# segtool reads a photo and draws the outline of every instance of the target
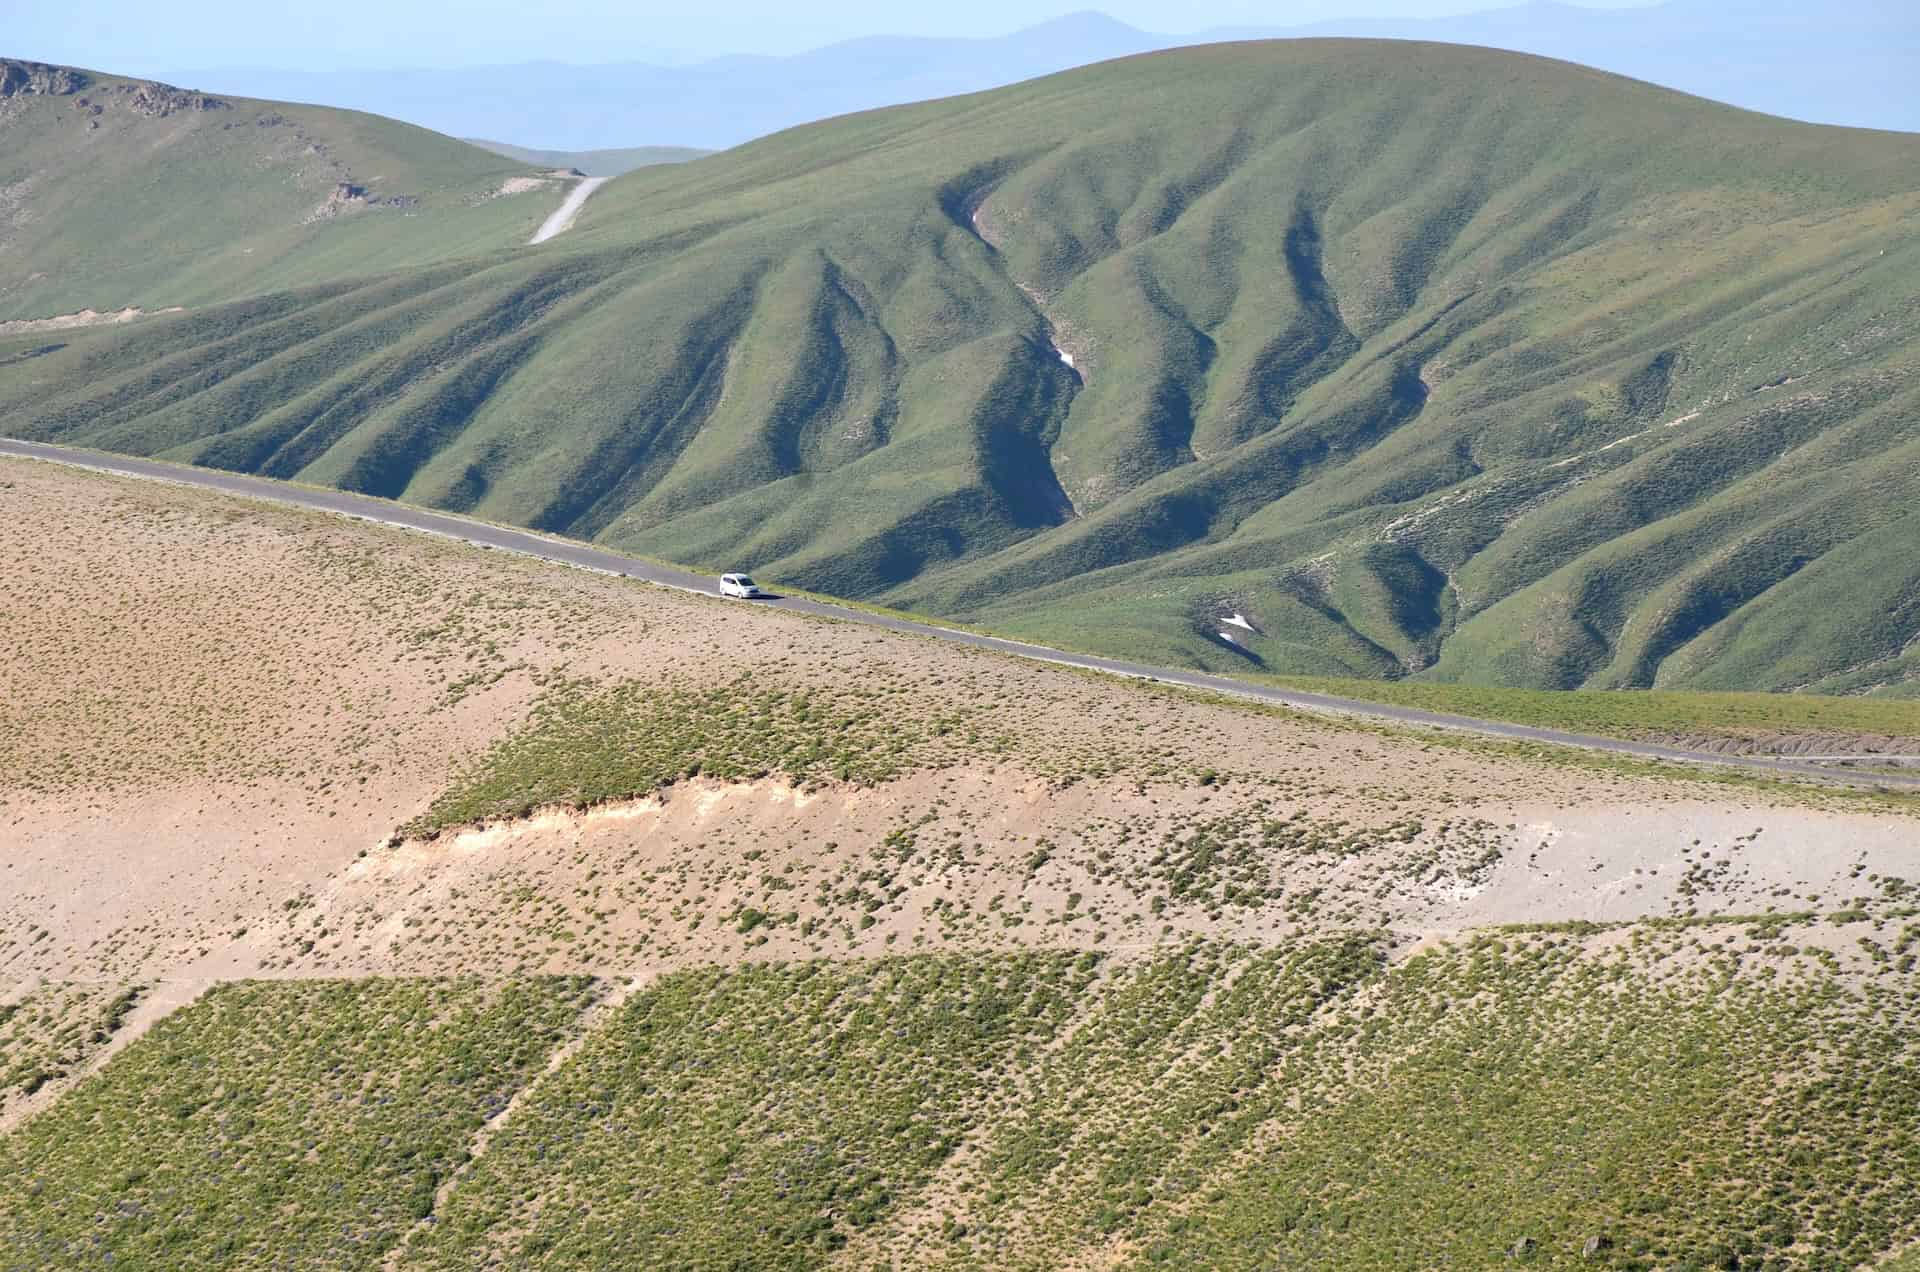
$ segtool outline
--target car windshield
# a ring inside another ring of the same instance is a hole
[[[751,587],[755,586],[753,580],[747,576],[741,575],[736,577],[736,581],[740,586]]]

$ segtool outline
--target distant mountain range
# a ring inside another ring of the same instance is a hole
[[[1522,51],[1578,62],[1742,107],[1807,121],[1913,131],[1920,126],[1920,24],[1906,0],[1838,0],[1818,7],[1787,0],[1675,0],[1648,8],[1602,11],[1548,1],[1442,19],[1350,19],[1289,28],[1231,28],[1184,36],[1144,32],[1093,11],[1069,15],[1002,37],[979,39],[876,37],[848,41],[790,57],[735,56],[680,66],[634,63],[582,66],[548,62],[448,70],[299,72],[254,68],[187,69],[161,77],[210,91],[355,108],[398,118],[454,135],[506,138],[519,145],[585,150],[656,144],[720,149],[808,121],[877,107],[983,90],[1102,60],[1183,45],[1242,39],[1350,36],[1440,41]]]
[[[574,151],[538,150],[481,138],[465,138],[470,144],[499,155],[527,163],[554,168],[572,168],[590,176],[611,177],[656,164],[687,162],[712,152],[685,147],[655,146]]]

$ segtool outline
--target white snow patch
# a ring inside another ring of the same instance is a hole
[[[1227,632],[1223,631],[1218,633],[1219,638],[1231,644],[1237,644],[1238,642],[1235,636]]]
[[[1076,380],[1084,384],[1086,379],[1085,374],[1078,369],[1074,357],[1059,346],[1050,334],[1047,340],[1048,347],[1065,367],[1075,376]]]
[[[1239,627],[1248,631],[1254,631],[1252,624],[1241,614],[1237,612],[1222,620],[1225,624]]]
[[[1577,455],[1546,465],[1549,470],[1565,467],[1579,462],[1594,455],[1601,454],[1644,437],[1654,430],[1649,429],[1621,437],[1600,447],[1596,451]],[[1665,423],[1664,428],[1672,428],[1691,422],[1703,413],[1697,409]]]

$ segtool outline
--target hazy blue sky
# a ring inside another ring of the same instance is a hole
[[[323,5],[235,0],[84,0],[0,0],[0,53],[132,73],[238,65],[266,65],[290,69],[444,67],[546,59],[586,63],[648,58],[653,53],[792,53],[837,40],[868,34],[995,35],[1093,6],[1136,27],[1160,32],[1189,32],[1222,25],[1278,26],[1351,16],[1436,16],[1500,7],[1516,0],[1119,0],[1104,4],[972,0],[965,5],[905,6],[880,0],[715,0],[667,5],[598,0],[468,0],[464,3],[409,3],[404,0],[333,0]],[[1647,0],[1586,0],[1591,7],[1622,7]]]

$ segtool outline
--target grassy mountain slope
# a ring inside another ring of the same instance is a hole
[[[713,152],[680,146],[652,146],[572,151],[531,149],[506,143],[469,137],[469,143],[487,151],[525,163],[549,167],[575,168],[591,176],[613,177],[643,167],[666,163],[687,162]]]
[[[0,426],[10,432],[344,485],[716,566],[741,564],[813,589],[905,605],[1081,647],[1232,670],[1478,681],[1535,686],[1894,689],[1920,671],[1920,568],[1912,554],[1920,385],[1914,377],[1920,248],[1900,227],[1920,208],[1920,139],[1771,120],[1557,62],[1447,46],[1306,40],[1199,48],[1105,64],[977,96],[858,115],[790,131],[695,165],[635,171],[594,196],[574,229],[544,248],[280,293],[138,330],[91,333],[49,352],[23,339],[1,349]]]
[[[558,199],[557,183],[515,197],[493,197],[510,178],[529,175],[527,166],[417,127],[354,112],[212,96],[145,81],[0,59],[0,320],[39,319],[78,311],[185,306],[506,246],[525,239]]]
[[[264,982],[223,987],[166,1022],[54,1109],[0,1145],[0,1248],[49,1269],[119,1262],[298,1268],[939,1266],[961,1268],[1501,1265],[1626,1268],[1862,1268],[1920,1236],[1920,1201],[1904,1183],[1920,1165],[1920,1007],[1909,965],[1920,927],[1754,922],[1693,927],[1477,934],[1390,964],[1380,937],[1357,933],[1254,950],[1201,942],[1143,959],[1046,953],[710,968],[664,977],[591,1026],[581,1047],[544,1075],[537,1062],[592,997],[580,980]],[[518,1106],[472,1159],[461,1143],[518,1088]]]
[[[1565,936],[1488,936],[1444,945],[1389,970],[1363,938],[1334,939],[1253,952],[1198,946],[1146,960],[900,960],[830,969],[806,966],[680,977],[635,1002],[529,1103],[407,1265],[456,1269],[494,1258],[536,1266],[614,1266],[682,1257],[810,1267],[890,1253],[922,1266],[1052,1268],[1070,1251],[1120,1267],[1493,1266],[1517,1248],[1538,1264],[1615,1267],[1758,1266],[1857,1265],[1915,1230],[1915,1203],[1894,1181],[1917,1162],[1914,986],[1890,970],[1859,983],[1810,952],[1714,949],[1726,933],[1621,932],[1604,952]],[[1777,1157],[1752,1151],[1753,1127],[1806,1127],[1808,1151]],[[1826,1075],[1781,1080],[1799,1045],[1832,1052]],[[1835,1216],[1817,1202],[1869,1178]],[[671,1143],[646,1133],[660,1124],[681,1128]]]
[[[431,1203],[435,1184],[458,1166],[468,1138],[538,1068],[556,1033],[578,1013],[585,980],[527,980],[511,983],[397,981],[232,985],[164,1023],[79,1096],[0,1149],[0,1175],[37,1202],[0,1216],[0,1250],[31,1267],[70,1267],[105,1258],[146,1267],[378,1267],[380,1255]]]

